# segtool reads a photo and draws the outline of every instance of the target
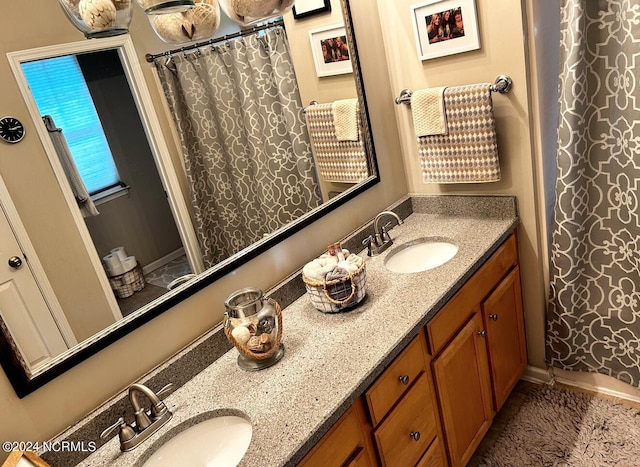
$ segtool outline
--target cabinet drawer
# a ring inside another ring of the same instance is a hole
[[[390,414],[386,420],[375,430],[374,434],[383,466],[403,466],[414,465],[420,459],[427,448],[437,436],[437,422],[431,401],[432,396],[427,375],[423,372],[415,383]]]
[[[512,234],[453,297],[446,304],[427,325],[429,348],[431,355],[436,355],[454,335],[469,319],[473,311],[511,269],[518,264],[518,257],[516,235]]]
[[[416,465],[416,467],[447,467],[447,463],[445,454],[443,448],[442,444],[437,437],[425,454],[421,458]]]
[[[314,466],[321,467],[351,465],[358,466],[373,465],[370,458],[371,450],[370,441],[365,438],[370,427],[362,425],[365,423],[364,407],[360,397],[354,403],[307,455],[298,466],[310,467]]]
[[[395,404],[409,388],[419,375],[427,368],[425,335],[421,331],[407,347],[383,373],[366,393],[366,397],[372,420],[373,426],[377,426]]]

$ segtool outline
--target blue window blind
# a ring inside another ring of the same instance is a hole
[[[73,158],[89,193],[93,194],[120,183],[120,178],[97,112],[80,67],[75,56],[64,56],[23,63],[22,68],[33,96],[41,115],[50,115],[58,128],[62,129]]]

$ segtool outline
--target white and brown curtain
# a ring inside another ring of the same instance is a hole
[[[316,207],[322,202],[310,145],[303,117],[303,108],[284,30],[280,27],[247,36],[218,45],[199,48],[195,52],[174,54],[171,58],[162,57],[155,59],[155,65],[180,137],[196,227],[205,263],[209,267],[239,251]]]
[[[621,0],[563,0],[561,18],[560,112],[558,138],[555,219],[551,257],[551,287],[547,326],[547,360],[554,367],[569,370],[601,373],[613,376],[634,386],[640,386],[640,84],[637,71],[640,60],[640,9],[637,2]]]

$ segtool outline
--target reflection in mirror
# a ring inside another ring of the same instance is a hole
[[[8,54],[58,183],[48,189],[61,191],[67,206],[59,221],[72,223],[78,238],[63,237],[74,257],[62,260],[65,254],[35,239],[28,266],[48,312],[49,330],[37,320],[26,330],[0,308],[2,364],[21,397],[105,346],[362,191],[377,181],[375,161],[355,47],[349,49],[354,74],[317,78],[305,20],[294,20],[289,13],[281,22],[258,31],[240,32],[235,39],[156,57],[154,63],[182,154],[178,157],[168,151],[130,37],[103,39]],[[0,201],[24,256],[33,233],[20,230],[20,218],[34,214],[11,208],[15,193],[0,190]],[[356,46],[348,15],[344,20],[347,46]],[[50,329],[57,329],[64,346],[48,346]],[[40,343],[36,354],[25,351],[27,341]],[[348,135],[344,136],[335,115],[345,118]],[[326,27],[335,27],[335,7]],[[63,84],[72,78],[75,84],[67,93]],[[4,358],[8,348],[14,358]]]

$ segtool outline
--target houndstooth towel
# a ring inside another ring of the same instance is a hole
[[[424,183],[465,183],[494,182],[500,180],[500,169],[498,155],[490,83],[478,84],[445,88],[444,101],[448,131],[447,135],[418,136],[418,151]]]
[[[313,148],[316,165],[319,174],[324,180],[333,182],[356,183],[368,178],[368,167],[366,153],[362,137],[355,141],[339,141],[336,135],[333,107],[332,103],[309,105],[305,111],[305,116],[309,134]]]

